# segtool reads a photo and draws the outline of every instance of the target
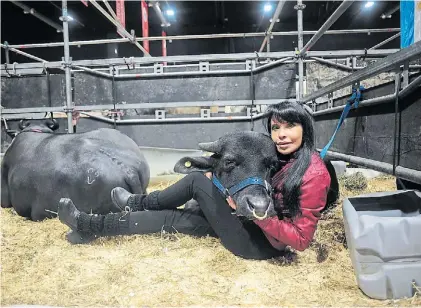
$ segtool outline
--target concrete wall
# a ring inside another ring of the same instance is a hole
[[[316,62],[311,62],[306,64],[307,84],[306,93],[309,94],[332,83],[337,81],[352,73],[352,71],[345,71]],[[361,84],[366,88],[370,88],[394,80],[394,73],[382,73],[378,75],[362,81]],[[335,98],[351,94],[351,86],[346,87],[333,93],[333,98]],[[368,66],[375,61],[358,61],[356,66]],[[331,59],[331,61],[346,65],[346,60]],[[316,99],[316,103],[325,101],[327,100],[327,96]]]

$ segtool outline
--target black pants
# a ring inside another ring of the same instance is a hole
[[[200,236],[209,235],[219,237],[224,247],[236,255],[249,259],[267,259],[281,255],[282,251],[274,249],[259,227],[251,221],[242,222],[232,211],[222,194],[204,174],[199,172],[189,174],[171,186],[161,191],[158,195],[159,211],[146,211],[132,212],[120,219],[128,219],[128,234],[146,234],[159,232],[163,229],[169,232],[178,232],[191,235]],[[175,209],[194,198],[199,204],[202,213]]]

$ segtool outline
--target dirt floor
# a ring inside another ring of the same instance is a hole
[[[89,245],[72,246],[64,239],[68,228],[55,219],[38,223],[30,222],[16,215],[9,209],[1,209],[1,306],[30,304],[30,305],[110,307],[149,306],[306,306],[421,306],[421,291],[409,299],[394,301],[382,301],[369,299],[358,288],[345,242],[341,209],[340,205],[335,210],[326,214],[320,222],[316,237],[317,243],[305,252],[291,252],[288,257],[267,261],[248,261],[236,257],[223,248],[216,238],[195,238],[183,235],[156,234],[147,236],[116,237],[99,239]],[[344,197],[367,192],[395,190],[394,178],[384,177],[370,180],[367,187],[360,191],[348,191],[342,184],[340,204]]]

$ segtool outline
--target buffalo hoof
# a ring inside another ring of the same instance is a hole
[[[71,228],[73,230],[77,230],[78,222],[78,218],[80,214],[80,211],[76,208],[71,199],[65,198],[61,198],[59,202],[58,209],[58,216],[60,221],[64,224]]]
[[[123,188],[121,187],[117,187],[111,190],[111,198],[113,203],[122,211],[126,210],[126,207],[129,206],[128,203],[129,198],[132,194]]]
[[[66,235],[66,239],[72,244],[86,244],[91,242],[96,239],[96,236],[92,234],[88,234],[71,230]]]

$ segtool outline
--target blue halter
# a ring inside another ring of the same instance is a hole
[[[229,188],[225,188],[221,183],[218,178],[214,175],[212,175],[212,181],[215,186],[227,197],[232,196],[243,189],[249,186],[253,185],[257,185],[262,186],[267,190],[270,195],[272,190],[272,189],[269,183],[266,181],[258,177],[250,177],[233,186]]]

